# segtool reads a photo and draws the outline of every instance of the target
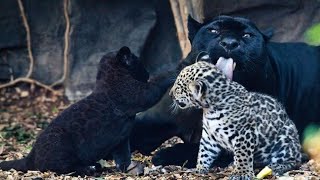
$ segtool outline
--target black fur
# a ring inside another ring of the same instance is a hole
[[[106,55],[100,60],[96,82],[96,86],[92,93],[87,97],[72,105],[61,113],[58,117],[53,120],[49,125],[38,137],[31,151],[28,156],[20,160],[3,162],[0,163],[0,169],[4,170],[8,170],[12,168],[20,171],[35,170],[45,171],[49,170],[59,173],[66,173],[75,172],[78,174],[87,174],[91,170],[89,166],[95,165],[96,162],[101,159],[115,159],[117,167],[121,170],[125,170],[130,163],[131,156],[129,144],[129,135],[131,131],[136,113],[143,111],[152,106],[159,100],[173,81],[165,75],[152,79],[147,82],[149,76],[140,61],[135,55],[131,53],[129,48],[123,47],[117,52],[113,52]]]

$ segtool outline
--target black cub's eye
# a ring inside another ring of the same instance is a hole
[[[218,30],[212,28],[208,28],[208,31],[212,33],[217,34],[219,33]]]
[[[251,36],[251,34],[250,33],[246,33],[242,36],[245,38],[250,38]]]

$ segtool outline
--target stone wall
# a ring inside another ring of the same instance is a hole
[[[160,72],[162,68],[175,64],[181,59],[181,53],[176,34],[174,22],[170,8],[169,1],[157,0],[110,0],[106,1],[98,0],[69,0],[68,11],[68,16],[70,20],[69,46],[68,57],[68,72],[65,84],[66,94],[70,100],[76,100],[85,96],[90,92],[94,85],[97,67],[97,63],[105,53],[116,50],[123,46],[129,46],[134,53],[142,58],[148,70],[153,74]],[[31,45],[35,63],[34,70],[31,77],[45,84],[50,84],[60,79],[63,74],[63,65],[64,35],[66,28],[66,21],[63,12],[63,0],[23,0],[23,4],[30,29],[31,37]],[[17,1],[13,0],[2,0],[0,3],[0,27],[1,31],[0,36],[0,81],[8,81],[10,77],[10,68],[13,72],[13,77],[15,78],[24,76],[27,72],[29,63],[26,45],[26,32],[23,25]]]
[[[182,55],[174,19],[170,4],[174,2],[187,7],[178,7],[181,12],[190,14],[200,21],[222,14],[246,17],[256,22],[261,29],[273,28],[274,34],[272,41],[304,41],[304,33],[312,24],[320,22],[320,1],[316,0],[305,1],[301,0],[245,0],[241,1],[235,0],[224,1],[216,0],[110,0],[106,1],[100,0],[66,0],[69,2],[67,10],[70,21],[68,60],[68,69],[67,78],[64,85],[66,94],[70,100],[76,100],[89,94],[94,84],[97,64],[102,55],[110,51],[116,50],[125,45],[130,47],[135,54],[141,57],[144,63],[151,74],[156,74],[169,66],[173,66],[181,59]],[[30,27],[32,50],[35,64],[31,77],[45,84],[50,84],[61,78],[63,74],[63,52],[65,47],[64,36],[66,28],[66,20],[64,16],[63,0],[22,0],[27,20]],[[23,24],[17,0],[0,0],[0,83],[6,82],[13,78],[23,77],[27,73],[29,64],[26,37],[26,31]],[[187,24],[183,23],[183,29]],[[185,28],[183,32],[188,32]]]

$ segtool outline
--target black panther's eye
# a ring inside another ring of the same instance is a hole
[[[250,38],[252,35],[250,33],[246,33],[242,36],[245,38]]]
[[[219,33],[219,31],[213,28],[208,28],[208,31],[212,33],[217,34]]]

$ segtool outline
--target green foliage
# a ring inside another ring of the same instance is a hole
[[[25,147],[23,151],[23,152],[28,153],[32,150],[32,145],[29,145]]]
[[[49,124],[49,122],[44,121],[40,121],[37,123],[37,127],[43,129],[47,128],[47,127]]]
[[[35,115],[37,119],[42,119],[43,117],[44,116],[40,113],[36,113],[33,115]]]
[[[319,23],[317,24],[316,24],[309,28],[305,33],[305,39],[308,44],[313,45],[320,45],[320,23]]]
[[[51,113],[58,113],[59,111],[57,107],[55,106],[54,106],[51,111],[53,112]]]
[[[0,133],[4,136],[3,137],[7,139],[12,137],[16,138],[18,142],[23,143],[30,140],[31,139],[33,139],[35,135],[26,131],[24,128],[19,125],[15,125],[17,126],[11,126],[5,127],[1,130],[4,132]]]
[[[311,125],[308,125],[306,129],[305,129],[303,134],[304,140],[306,140],[313,137],[318,133],[320,133],[320,128],[319,126],[314,124],[309,124]]]

